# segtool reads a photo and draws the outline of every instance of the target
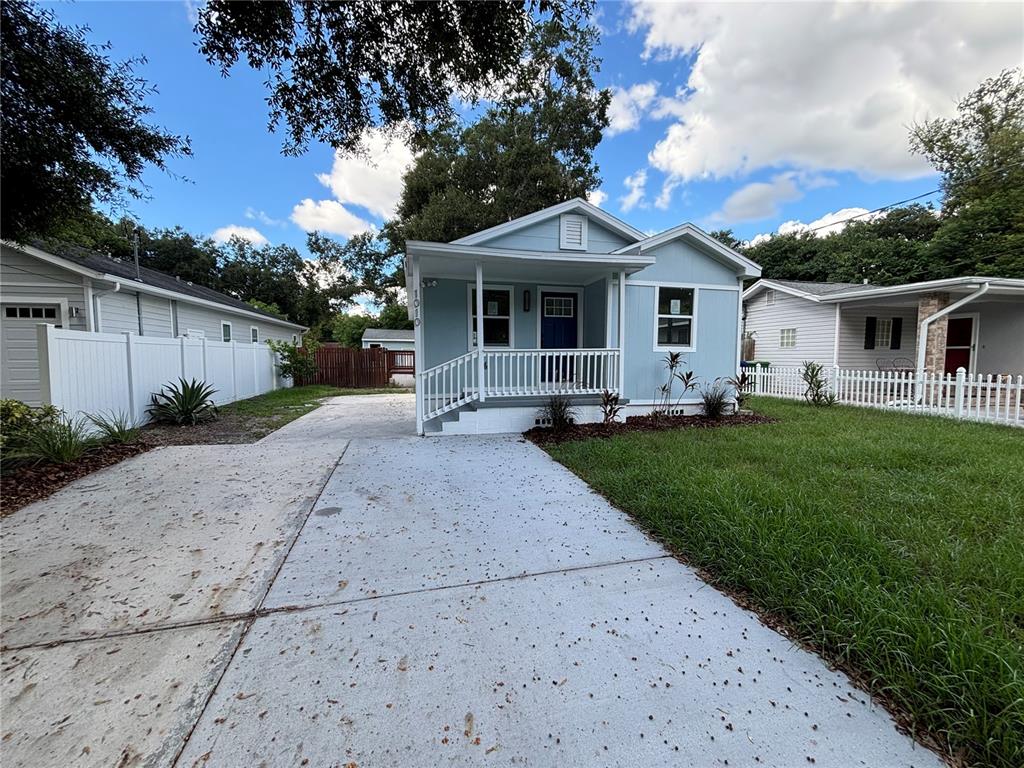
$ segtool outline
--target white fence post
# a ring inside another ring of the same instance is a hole
[[[60,407],[58,403],[53,402],[52,384],[54,379],[54,366],[51,339],[54,328],[53,324],[37,324],[37,338],[39,362],[40,392],[41,403],[54,405]]]
[[[141,419],[136,408],[134,358],[135,352],[134,348],[133,335],[131,332],[124,332],[126,342],[127,380],[127,388],[129,403],[128,411],[132,420],[137,422]]]
[[[180,354],[180,360],[181,372],[180,377],[184,380],[186,376],[186,340],[184,336],[179,336]]]
[[[204,335],[202,339],[202,377],[204,382],[208,380],[208,349],[207,340]]]
[[[232,391],[232,400],[238,400],[237,370],[236,363],[236,357],[235,353],[236,349],[236,343],[233,338],[229,343],[230,344],[229,351],[231,363]]]
[[[966,375],[966,371],[963,367],[957,368],[956,377],[955,404],[955,416],[962,419],[964,412],[964,392]]]

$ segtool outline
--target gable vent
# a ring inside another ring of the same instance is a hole
[[[587,250],[587,217],[576,214],[563,214],[560,218],[560,249]]]

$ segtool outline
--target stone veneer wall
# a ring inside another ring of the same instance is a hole
[[[945,354],[948,320],[946,316],[930,325],[926,342],[925,359],[925,370],[934,373],[941,373],[945,366]],[[934,314],[949,304],[949,293],[929,293],[920,297],[918,304],[918,329],[924,319]]]

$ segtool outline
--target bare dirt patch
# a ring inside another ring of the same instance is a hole
[[[216,419],[202,424],[182,426],[174,425],[151,424],[144,427],[139,439],[149,447],[180,445],[224,444],[236,444],[253,443],[291,421],[289,417],[279,414],[260,417],[222,412]]]

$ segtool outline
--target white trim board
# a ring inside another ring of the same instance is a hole
[[[569,200],[495,226],[452,241],[455,245],[473,245],[503,235],[511,233],[565,213],[581,213],[596,220],[608,228],[626,238],[635,241],[644,240],[646,234],[581,198],[574,198]]]

